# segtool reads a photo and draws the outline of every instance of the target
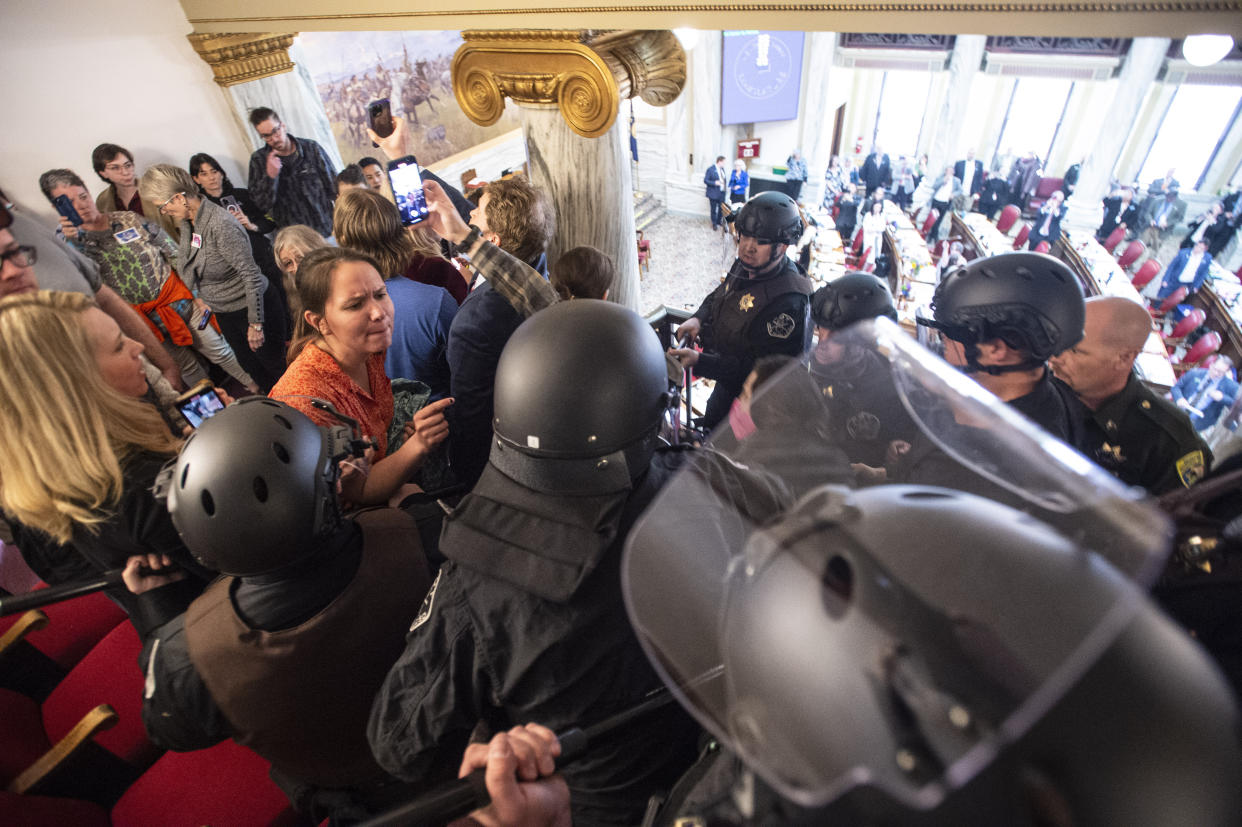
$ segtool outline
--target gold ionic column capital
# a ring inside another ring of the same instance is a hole
[[[226,33],[214,34],[192,33],[186,36],[200,57],[212,68],[215,82],[221,86],[226,87],[291,71],[295,66],[287,53],[297,33],[276,34],[258,33]]]
[[[503,112],[505,97],[525,105],[556,105],[573,131],[585,137],[599,137],[613,127],[621,100],[636,96],[653,105],[667,105],[679,95],[686,81],[686,54],[670,31],[632,30],[476,30],[462,32],[464,42],[453,57],[452,74],[454,93],[465,114],[483,127],[496,122]]]

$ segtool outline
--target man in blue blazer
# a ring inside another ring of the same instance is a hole
[[[1189,248],[1180,250],[1165,270],[1156,299],[1162,301],[1182,286],[1188,287],[1188,295],[1193,294],[1202,286],[1208,275],[1212,259],[1211,255],[1207,252],[1207,242],[1202,240]]]
[[[1177,405],[1186,410],[1196,431],[1203,431],[1215,424],[1221,413],[1229,409],[1238,397],[1239,384],[1229,375],[1234,362],[1223,354],[1219,354],[1208,368],[1197,368],[1187,371],[1171,389],[1171,396]]]
[[[712,229],[717,231],[723,223],[722,203],[725,201],[728,177],[724,166],[725,156],[718,156],[714,165],[707,169],[704,177],[704,181],[706,190],[705,194],[709,201]]]

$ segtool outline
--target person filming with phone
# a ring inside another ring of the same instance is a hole
[[[248,188],[254,202],[269,213],[277,227],[306,223],[328,239],[333,235],[332,215],[336,192],[336,170],[324,149],[314,140],[292,136],[275,111],[265,106],[250,111],[250,122],[266,145],[253,153],[249,161]]]
[[[178,252],[176,244],[155,221],[127,211],[100,213],[80,177],[68,169],[52,169],[40,176],[40,188],[60,214],[60,233],[71,246],[98,265],[101,280],[145,318],[151,330],[177,362],[186,385],[194,385],[208,377],[193,351],[219,366],[248,390],[258,391],[254,380],[239,361],[236,353],[220,330],[218,322],[205,316],[206,307],[194,301],[194,296],[173,268]]]

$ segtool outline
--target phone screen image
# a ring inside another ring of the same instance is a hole
[[[213,389],[209,387],[178,404],[178,409],[193,428],[197,428],[208,418],[225,408],[223,403]]]
[[[407,157],[389,162],[388,171],[389,180],[396,204],[400,212],[403,224],[407,226],[421,222],[427,217],[428,211],[424,195],[420,170],[413,156]]]
[[[71,222],[75,227],[83,225],[83,220],[72,205],[68,196],[61,194],[54,199],[53,202],[59,214]]]

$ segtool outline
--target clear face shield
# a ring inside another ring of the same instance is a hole
[[[916,811],[933,808],[1015,742],[1074,685],[1145,602],[1141,588],[1159,573],[1168,549],[1169,523],[1159,511],[1064,444],[1043,432],[883,318],[831,334],[830,342],[759,385],[748,404],[755,429],[739,439],[726,423],[657,497],[630,534],[621,572],[627,605],[640,642],[682,704],[780,794],[803,807],[823,807],[858,786],[872,786]],[[875,468],[851,461],[851,440],[874,437],[898,420],[908,431],[901,442],[940,452],[976,480],[969,491],[894,484]]]

